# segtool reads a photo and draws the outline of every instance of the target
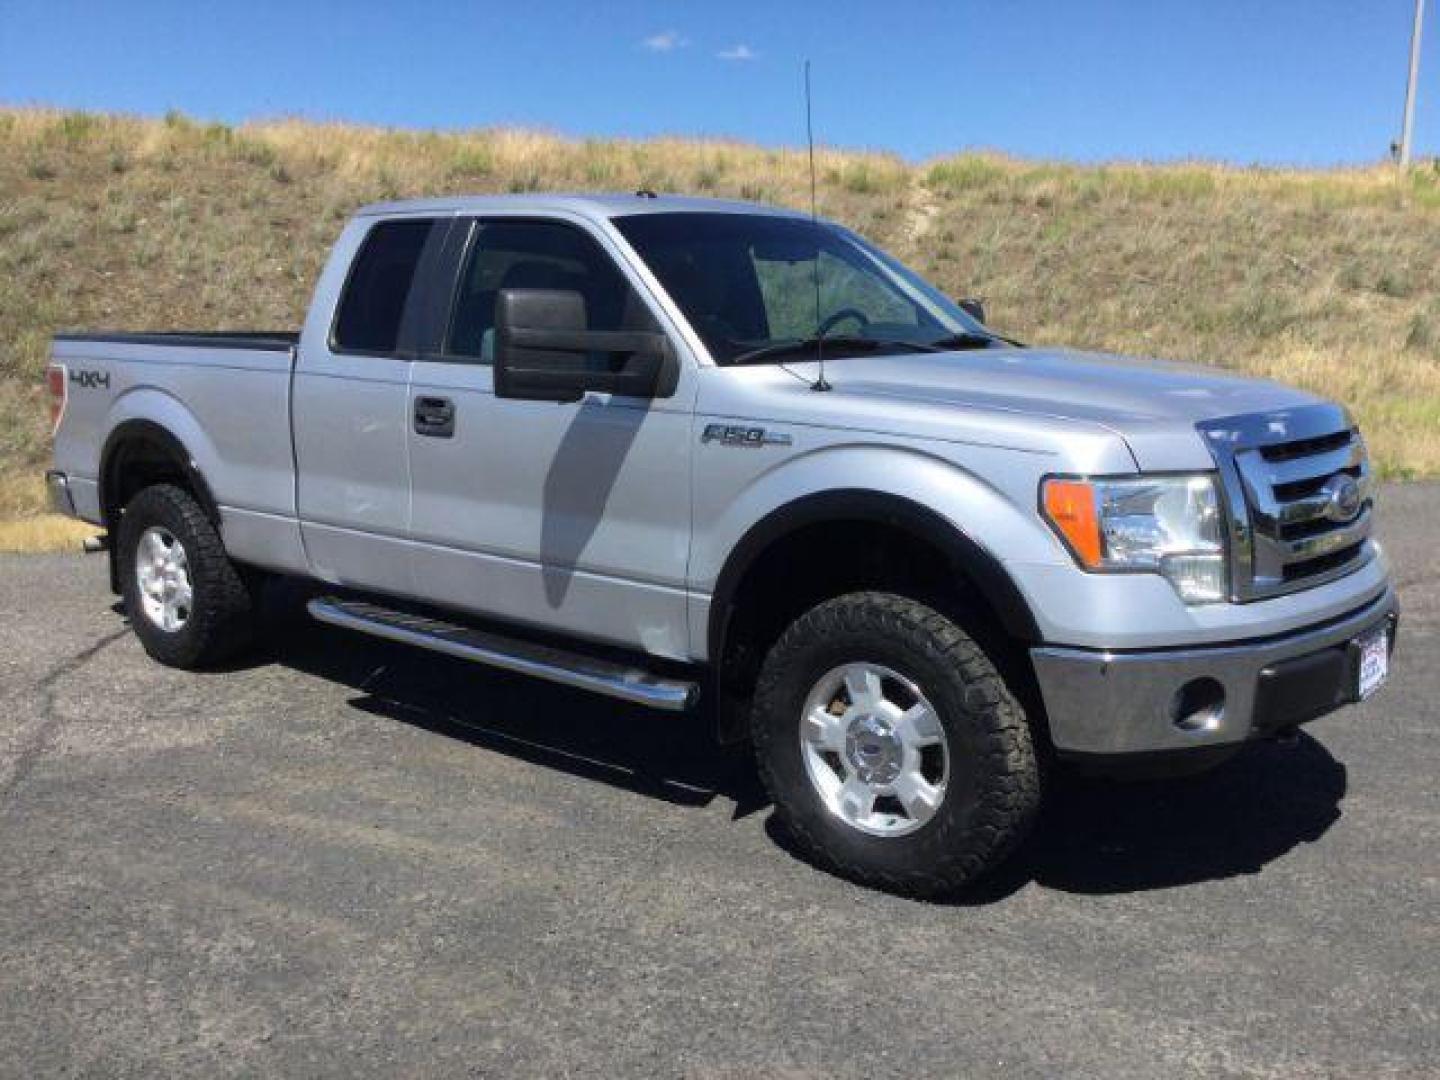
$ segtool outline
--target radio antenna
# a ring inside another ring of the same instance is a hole
[[[828,391],[832,389],[825,377],[825,367],[821,329],[821,293],[819,267],[819,237],[817,203],[817,191],[811,96],[810,59],[804,61],[804,83],[811,212],[812,226],[816,241],[816,252],[812,264],[812,271],[814,295],[816,357],[818,364],[818,377],[810,388],[815,391]]]

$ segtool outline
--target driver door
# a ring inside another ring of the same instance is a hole
[[[593,392],[572,403],[499,399],[494,395],[492,365],[496,296],[501,289],[538,288],[574,290],[584,296],[591,329],[653,329],[657,324],[655,310],[623,269],[608,241],[576,221],[496,216],[463,222],[452,310],[412,369],[410,392],[415,421],[410,432],[412,566],[416,592],[426,599],[529,625],[681,659],[689,654],[685,581],[690,539],[690,464],[694,380],[684,363],[676,394],[649,401]],[[439,411],[446,413],[446,426],[426,422]]]

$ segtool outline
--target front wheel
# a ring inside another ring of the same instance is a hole
[[[761,775],[783,824],[805,854],[824,867],[867,884],[910,895],[929,896],[956,891],[996,866],[1028,832],[1039,805],[1039,780],[1035,754],[1024,712],[985,653],[951,619],[916,601],[885,593],[854,593],[819,604],[789,627],[766,657],[756,689],[752,729]]]

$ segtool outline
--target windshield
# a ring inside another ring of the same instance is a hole
[[[827,357],[848,352],[874,352],[880,346],[932,348],[960,339],[976,339],[981,345],[993,338],[980,324],[908,269],[845,230],[828,223],[789,217],[739,213],[679,213],[635,214],[614,219],[614,224],[641,256],[708,347],[718,364],[784,357],[786,344],[802,344],[823,336]],[[816,316],[816,279],[819,283],[819,320]]]

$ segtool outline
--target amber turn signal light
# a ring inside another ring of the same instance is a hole
[[[1075,554],[1085,566],[1092,568],[1100,566],[1103,557],[1101,537],[1094,488],[1086,481],[1051,479],[1045,482],[1043,490],[1043,506],[1046,517],[1067,542]]]

